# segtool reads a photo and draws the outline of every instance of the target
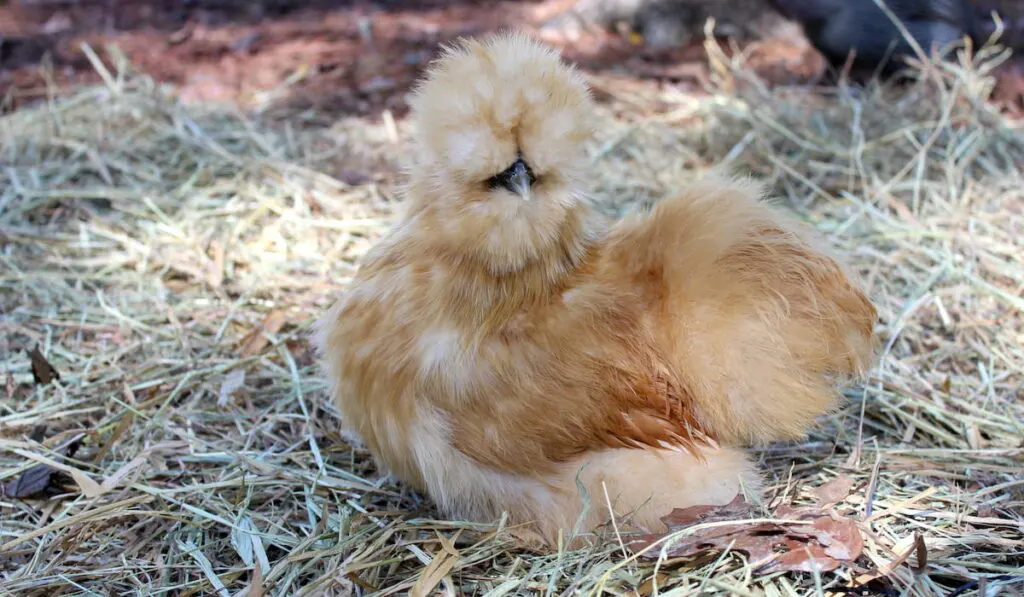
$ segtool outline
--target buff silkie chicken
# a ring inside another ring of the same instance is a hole
[[[613,514],[623,528],[663,530],[660,518],[679,506],[727,504],[741,491],[758,493],[760,477],[742,449],[750,443],[797,438],[836,402],[837,384],[864,370],[871,355],[875,308],[838,265],[790,221],[761,202],[758,188],[722,177],[703,182],[659,203],[651,213],[612,223],[601,218],[582,192],[589,162],[583,148],[594,127],[592,98],[582,76],[553,50],[520,33],[505,33],[448,47],[429,69],[411,101],[414,130],[404,217],[362,259],[358,273],[337,304],[318,322],[315,343],[348,432],[363,443],[383,470],[426,493],[446,516],[491,523],[504,515],[552,542],[578,528],[597,531]]]

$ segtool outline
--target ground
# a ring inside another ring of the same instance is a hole
[[[584,39],[568,52],[581,61],[601,101],[590,191],[611,214],[634,210],[720,163],[767,182],[777,203],[820,230],[866,285],[880,312],[878,365],[806,439],[755,450],[767,478],[766,518],[788,504],[808,505],[847,482],[826,511],[855,523],[864,543],[856,558],[822,574],[757,570],[740,549],[655,560],[614,542],[589,550],[544,553],[523,544],[515,529],[438,520],[430,502],[377,472],[365,451],[344,439],[308,345],[309,325],[353,274],[361,254],[386,231],[402,203],[396,189],[408,132],[400,93],[442,37],[490,28],[507,18],[542,19],[540,3],[440,3],[428,10],[396,2],[373,16],[375,36],[362,42],[354,6],[321,13],[314,2],[298,13],[269,8],[261,25],[220,26],[211,2],[165,3],[160,17],[138,15],[145,3],[126,0],[97,12],[79,1],[36,8],[5,4],[0,15],[38,13],[18,30],[32,39],[31,22],[65,30],[61,48],[87,37],[105,71],[67,52],[69,64],[53,63],[59,89],[39,88],[32,56],[3,55],[10,98],[0,126],[0,595],[131,595],[576,594],[839,595],[853,585],[884,595],[991,595],[1021,593],[1024,561],[1024,194],[1024,135],[1020,123],[984,101],[993,83],[974,69],[938,65],[912,87],[823,89],[763,84],[773,73],[756,51],[750,61],[716,43],[696,47],[689,62],[652,55],[615,36]],[[114,34],[137,70],[123,70],[101,42]],[[390,52],[377,62],[355,61],[354,49],[374,42]]]
[[[653,85],[669,85],[689,92],[706,88],[708,75],[701,38],[704,22],[689,23],[691,42],[681,47],[651,49],[627,35],[590,29],[568,37],[565,30],[544,27],[573,3],[569,0],[481,1],[450,0],[357,2],[262,0],[246,2],[227,0],[180,0],[162,3],[149,0],[109,0],[21,1],[0,4],[0,96],[9,108],[44,97],[51,82],[60,86],[100,80],[97,71],[80,49],[84,42],[99,51],[108,44],[116,44],[135,66],[158,80],[173,83],[185,101],[231,101],[262,110],[283,108],[286,115],[311,107],[320,119],[344,114],[379,115],[386,109],[400,116],[405,110],[404,97],[420,68],[434,55],[439,42],[511,25],[545,32],[549,41],[563,47],[568,57],[593,71],[613,71]],[[775,19],[750,16],[765,12],[759,0],[728,0],[718,12],[718,29],[740,31],[745,20],[759,18],[757,31],[743,36],[740,47],[751,54],[746,64],[769,84],[792,84],[820,80],[825,70],[824,60],[805,42],[797,26],[779,26]],[[1018,64],[1002,73],[996,95],[1010,110],[1024,109],[1024,69]],[[735,23],[723,28],[721,21],[731,16]]]
[[[404,94],[422,65],[434,55],[438,43],[460,35],[473,34],[508,25],[537,28],[567,6],[566,0],[536,2],[482,1],[407,1],[338,3],[321,0],[311,2],[200,0],[158,3],[145,0],[80,0],[69,2],[14,2],[0,8],[0,36],[7,37],[0,58],[0,96],[10,95],[14,104],[45,96],[46,82],[38,67],[46,55],[52,62],[52,78],[59,84],[98,80],[96,71],[78,48],[86,42],[99,52],[106,43],[116,43],[137,67],[160,80],[175,83],[186,100],[238,100],[263,107],[277,99],[286,85],[292,107],[315,107],[319,114],[378,114],[386,108],[402,113]],[[647,80],[680,84],[686,89],[698,89],[708,76],[700,40],[675,50],[645,51],[621,36],[590,33],[572,41],[562,39],[569,57],[593,70],[615,70]],[[763,44],[752,63],[763,77],[776,82],[805,81],[819,74],[824,64],[791,29]]]

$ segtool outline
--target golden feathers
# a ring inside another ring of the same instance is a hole
[[[413,106],[415,148],[406,191],[409,211],[366,257],[345,295],[320,323],[317,343],[346,427],[366,444],[382,467],[429,494],[447,515],[492,521],[506,511],[514,523],[534,523],[548,538],[573,527],[582,510],[577,479],[594,495],[610,495],[614,512],[650,529],[673,507],[728,503],[742,486],[756,491],[759,479],[740,448],[747,442],[796,437],[835,401],[835,380],[862,370],[870,356],[874,309],[833,260],[812,244],[811,236],[761,202],[757,189],[725,179],[710,179],[660,203],[652,214],[609,225],[584,201],[580,183],[588,163],[582,147],[593,127],[591,99],[581,76],[549,49],[520,34],[505,34],[448,48],[417,89]],[[584,521],[592,529],[610,514],[601,509]]]

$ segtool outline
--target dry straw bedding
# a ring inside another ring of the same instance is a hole
[[[656,198],[709,165],[725,162],[773,183],[781,203],[824,231],[865,280],[880,310],[881,361],[865,384],[849,390],[846,406],[800,443],[769,446],[758,452],[769,478],[769,503],[808,503],[815,488],[843,473],[857,482],[857,491],[837,508],[858,519],[867,543],[858,563],[827,574],[755,574],[739,551],[678,562],[635,558],[615,544],[587,551],[540,554],[518,547],[507,528],[439,521],[424,499],[376,475],[366,453],[346,445],[308,349],[306,326],[353,273],[356,260],[386,228],[400,202],[393,187],[406,133],[405,124],[342,121],[329,128],[303,126],[303,115],[278,123],[222,108],[183,107],[145,77],[105,69],[108,84],[64,94],[0,119],[0,393],[0,482],[9,486],[37,463],[61,463],[45,495],[25,499],[0,495],[0,591],[17,595],[271,595],[447,593],[500,595],[557,593],[757,595],[827,594],[860,578],[883,575],[892,595],[979,594],[1024,589],[1018,576],[1024,561],[1024,477],[1021,473],[1024,406],[1024,134],[981,101],[990,87],[986,64],[933,66],[909,89],[767,90],[711,46],[717,89],[701,98],[595,77],[595,86],[610,96],[602,111],[606,124],[594,145],[594,193],[610,211],[622,211]],[[49,385],[35,385],[27,351],[37,346],[61,376]],[[368,177],[361,187],[342,184],[328,173],[356,170]],[[920,565],[914,541],[923,541],[928,561]],[[63,460],[58,452],[73,442],[78,450]]]

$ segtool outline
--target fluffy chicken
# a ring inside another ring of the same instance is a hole
[[[505,513],[512,523],[531,525],[550,541],[579,527],[595,531],[612,516],[639,529],[661,530],[660,518],[676,507],[728,503],[741,491],[757,494],[761,480],[742,448],[749,443],[797,438],[836,402],[838,384],[864,370],[871,355],[875,308],[812,236],[762,202],[759,188],[723,177],[709,179],[659,203],[652,212],[616,222],[602,219],[583,193],[588,161],[583,148],[594,127],[592,100],[582,76],[551,49],[520,33],[507,33],[448,47],[415,91],[411,109],[414,126],[404,217],[363,257],[357,275],[335,306],[320,321],[315,342],[347,430],[364,444],[384,470],[429,495],[446,516],[490,523]]]

